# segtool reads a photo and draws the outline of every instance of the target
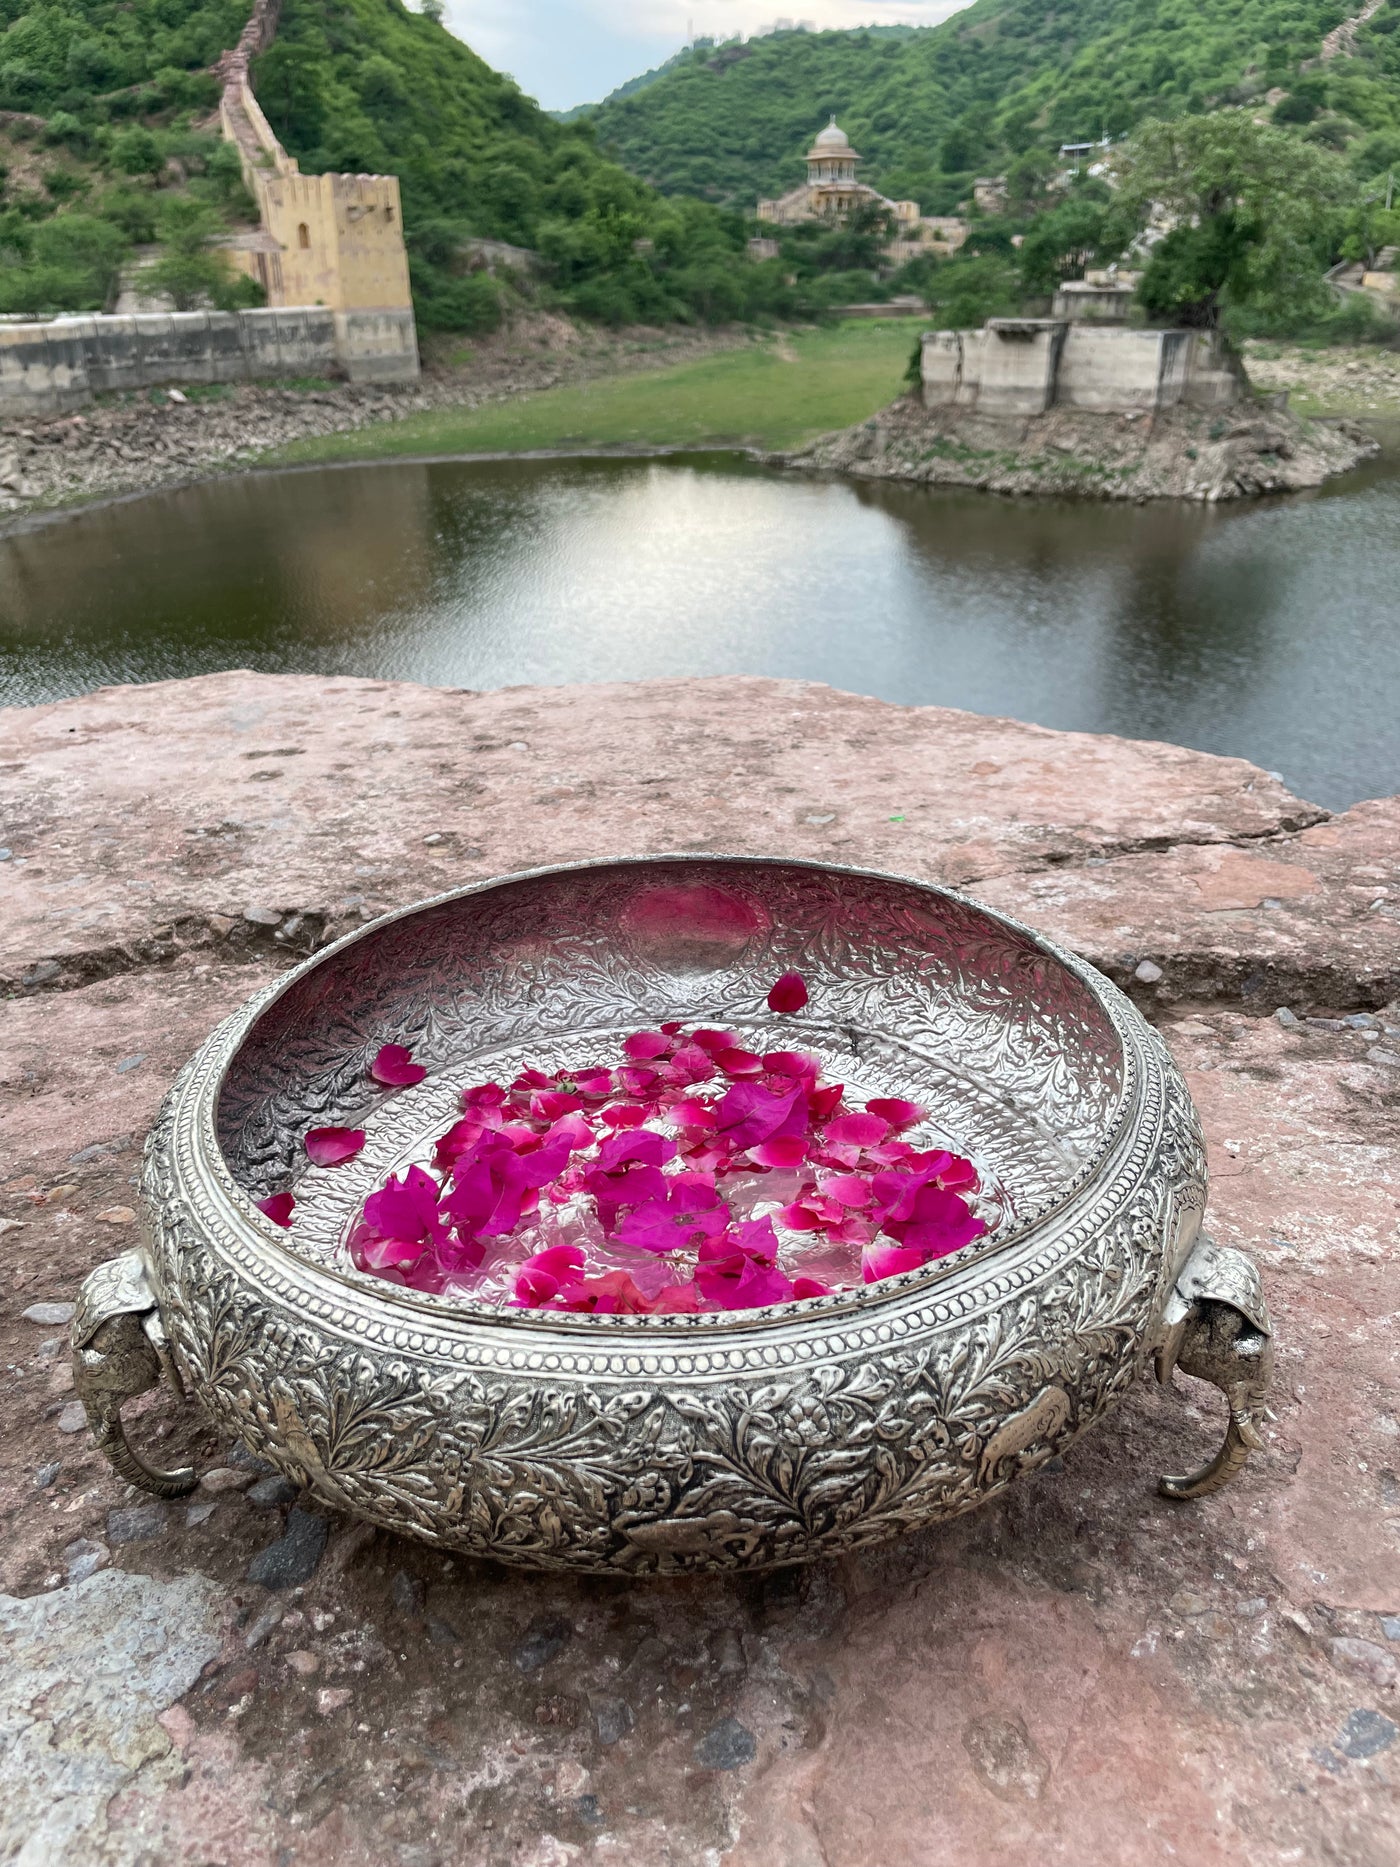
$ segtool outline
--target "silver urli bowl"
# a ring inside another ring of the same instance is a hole
[[[1248,1456],[1270,1371],[1269,1325],[1252,1264],[1200,1237],[1206,1182],[1201,1130],[1184,1085],[1159,1038],[1107,979],[1020,925],[941,888],[892,876],[791,860],[678,856],[577,864],[477,884],[381,920],[298,966],[217,1029],[173,1086],[148,1142],[143,1185],[144,1245],[91,1274],[73,1322],[77,1378],[97,1439],[125,1477],[167,1496],[191,1489],[194,1473],[152,1471],[124,1439],[119,1407],[165,1374],[221,1425],[326,1505],[456,1550],[532,1567],[638,1575],[785,1565],[872,1544],[972,1508],[1063,1448],[1125,1393],[1149,1356],[1220,1384],[1231,1401],[1227,1441],[1203,1472],[1164,1485],[1183,1497],[1223,1484]],[[806,976],[810,1005],[782,1026],[784,1045],[812,1048],[856,1091],[913,1098],[932,1110],[940,1139],[978,1162],[998,1221],[988,1237],[951,1258],[865,1288],[771,1309],[699,1315],[601,1317],[474,1307],[390,1285],[350,1268],[343,1241],[364,1194],[450,1119],[462,1084],[613,1055],[624,1034],[669,1018],[729,1027],[772,1047],[767,988],[790,968]],[[335,1173],[304,1168],[303,1134],[331,1123],[368,1128],[364,1154]],[[431,1072],[417,1088],[387,1092],[368,1080],[368,1063],[386,1041],[407,1044]],[[294,1236],[263,1218],[254,1201],[293,1180],[301,1202]]]

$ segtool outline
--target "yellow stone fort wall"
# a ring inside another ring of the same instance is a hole
[[[367,175],[301,175],[296,160],[285,151],[260,108],[249,81],[249,64],[275,37],[280,0],[258,0],[238,44],[221,63],[220,119],[224,137],[238,148],[245,182],[258,206],[263,237],[257,248],[236,251],[235,262],[265,288],[269,307],[322,306],[335,311],[411,311],[412,303],[398,177]]]

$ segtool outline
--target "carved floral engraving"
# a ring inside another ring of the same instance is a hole
[[[255,1003],[217,1033],[173,1089],[148,1143],[144,1191],[152,1269],[166,1329],[189,1390],[213,1416],[330,1505],[445,1546],[536,1567],[641,1574],[782,1564],[870,1544],[971,1508],[1065,1445],[1119,1399],[1157,1343],[1164,1301],[1199,1228],[1206,1180],[1199,1128],[1187,1094],[1161,1043],[1106,981],[969,904],[917,885],[776,865],[696,864],[760,906],[716,970],[667,975],[656,951],[609,936],[630,897],[686,863],[559,874],[422,909],[306,968],[268,1012]],[[986,1252],[844,1296],[738,1316],[603,1318],[476,1310],[396,1291],[290,1251],[253,1213],[247,1197],[311,1119],[341,1119],[365,1107],[364,1051],[391,1036],[430,1060],[598,1028],[630,1029],[637,1005],[715,1021],[746,1015],[758,983],[790,964],[823,983],[831,1026],[846,1025],[872,1058],[922,1058],[958,1091],[953,1116],[997,1154],[1000,1177],[1033,1188]],[[298,1019],[294,1060],[278,1077],[275,1057]],[[863,890],[874,900],[865,922],[852,911]]]

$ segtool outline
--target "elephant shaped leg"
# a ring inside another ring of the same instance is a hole
[[[95,1442],[122,1479],[168,1500],[188,1494],[198,1482],[192,1468],[165,1471],[148,1466],[128,1444],[121,1416],[123,1403],[156,1386],[166,1372],[179,1392],[178,1376],[170,1359],[156,1301],[140,1251],[131,1251],[97,1268],[82,1285],[72,1327],[73,1361],[76,1391],[85,1408]]]
[[[1273,1371],[1272,1327],[1257,1269],[1250,1259],[1203,1236],[1179,1275],[1164,1316],[1164,1335],[1155,1355],[1158,1380],[1168,1384],[1175,1369],[1219,1387],[1230,1405],[1226,1439],[1214,1457],[1196,1473],[1162,1478],[1159,1488],[1163,1495],[1177,1499],[1197,1498],[1221,1489],[1243,1469],[1251,1450],[1264,1449],[1260,1431]]]

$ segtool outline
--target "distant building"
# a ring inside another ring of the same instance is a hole
[[[778,198],[758,201],[757,216],[761,222],[783,226],[811,223],[843,224],[865,209],[885,214],[891,226],[891,236],[884,249],[885,257],[896,265],[925,253],[944,254],[955,252],[967,238],[969,224],[955,217],[922,217],[917,201],[890,199],[857,177],[857,167],[863,160],[833,116],[804,158],[807,168],[807,180]]]
[[[1062,283],[1055,291],[1052,304],[1053,318],[1100,323],[1122,324],[1127,323],[1135,295],[1134,285],[1115,282],[1094,282],[1080,280]]]

